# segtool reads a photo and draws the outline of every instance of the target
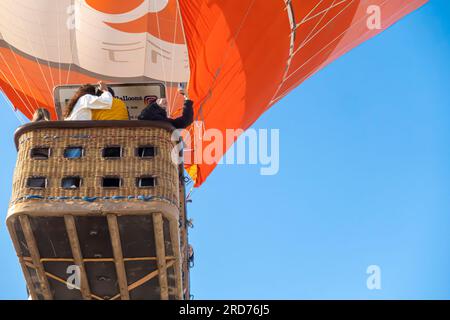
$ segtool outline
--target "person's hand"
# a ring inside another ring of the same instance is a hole
[[[161,107],[166,110],[168,105],[167,100],[166,98],[161,98],[157,100],[157,104]]]
[[[107,85],[102,81],[100,81],[96,84],[98,84],[100,90],[103,91],[108,91]]]
[[[184,96],[186,96],[186,90],[184,89],[178,89],[178,93]]]

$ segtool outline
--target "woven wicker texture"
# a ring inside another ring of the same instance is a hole
[[[93,197],[116,196],[152,196],[164,198],[173,203],[179,203],[179,190],[178,167],[171,159],[171,152],[174,145],[171,141],[170,132],[163,128],[98,128],[76,129],[40,129],[23,134],[20,138],[17,164],[13,182],[12,201],[31,194],[47,197]],[[31,189],[27,187],[27,180],[31,177],[47,177],[47,187],[43,189]],[[115,159],[102,157],[103,148],[112,146],[122,146],[122,157]],[[43,147],[50,147],[50,157],[46,160],[36,160],[31,157],[31,149]],[[136,148],[149,145],[156,147],[156,156],[151,158],[141,158],[136,155]],[[65,189],[61,187],[62,179],[67,177],[80,177],[82,181],[79,189]],[[68,147],[82,147],[84,152],[83,157],[78,159],[68,159],[64,157],[64,150]],[[102,179],[109,176],[120,177],[123,182],[120,188],[103,188]],[[150,176],[156,177],[156,186],[148,188],[138,188],[136,178]]]

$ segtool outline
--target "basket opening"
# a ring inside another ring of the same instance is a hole
[[[47,178],[45,177],[29,177],[27,180],[27,185],[26,183],[27,188],[36,189],[42,189],[46,188],[47,184]]]
[[[50,156],[50,148],[46,147],[39,147],[35,148],[32,148],[30,152],[30,155],[32,159],[39,160],[47,160]]]
[[[156,177],[146,176],[145,177],[141,177],[137,178],[136,185],[140,188],[144,188],[155,187],[156,185]]]
[[[61,187],[65,189],[76,189],[80,188],[81,184],[81,178],[79,177],[73,176],[75,177],[66,177],[62,179]]]
[[[71,159],[75,159],[82,158],[84,152],[82,147],[76,146],[78,147],[67,147],[64,151],[64,158]]]
[[[121,187],[122,183],[122,181],[120,177],[103,177],[102,180],[102,187],[107,188],[117,188]]]
[[[153,146],[141,146],[136,149],[136,156],[142,158],[150,158],[155,157],[156,153],[156,148]]]
[[[122,147],[118,146],[111,146],[109,147],[105,147],[102,152],[102,156],[105,158],[120,158],[122,155]]]

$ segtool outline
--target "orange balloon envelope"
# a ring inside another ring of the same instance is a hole
[[[427,0],[129,0],[1,0],[0,8],[0,86],[15,107],[30,118],[36,108],[45,107],[51,110],[54,118],[53,88],[58,85],[96,82],[100,79],[112,82],[125,82],[162,81],[167,85],[172,115],[178,114],[175,92],[178,82],[189,82],[189,96],[195,101],[195,119],[203,122],[203,128],[214,128],[223,132],[227,129],[246,129],[254,123],[260,115],[313,74],[343,54],[387,28],[407,14],[425,4]],[[217,164],[196,163],[187,170],[195,177],[197,187],[201,185]],[[223,150],[229,149],[233,141],[224,141]]]

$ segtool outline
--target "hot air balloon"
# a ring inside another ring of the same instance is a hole
[[[54,120],[61,119],[61,109],[68,94],[76,85],[104,80],[123,89],[122,97],[129,109],[138,109],[154,97],[168,97],[171,117],[179,114],[181,104],[175,92],[179,83],[187,83],[190,98],[195,101],[195,118],[205,129],[247,129],[267,110],[308,78],[348,51],[381,32],[409,13],[426,4],[426,0],[98,0],[3,0],[0,4],[0,86],[15,108],[29,118],[38,107],[50,109]],[[13,197],[8,223],[31,294],[35,299],[68,298],[131,299],[154,297],[179,299],[188,297],[188,249],[184,200],[183,169],[170,163],[168,151],[173,144],[167,126],[159,123],[149,124],[133,121],[110,124],[55,122],[26,125],[17,131],[18,165],[14,180]],[[72,296],[57,284],[67,284],[56,263],[79,266],[83,281]],[[185,165],[197,188],[203,183],[217,163],[195,163],[191,153],[185,155]],[[134,252],[124,252],[125,238],[147,224],[154,237]],[[52,224],[52,229],[61,231],[54,239],[59,242],[61,252],[49,252],[50,244],[44,245],[39,229]],[[102,244],[110,246],[107,253],[85,252],[91,234],[106,236]],[[89,215],[100,214],[106,221],[84,222],[82,202],[89,207]],[[74,190],[62,188],[55,180],[68,179],[75,185]],[[79,159],[65,159],[67,149],[79,155]],[[135,209],[133,218],[125,219],[128,205]],[[146,154],[160,162],[138,162]],[[233,141],[224,141],[221,155],[232,146]],[[118,279],[119,286],[108,287],[108,279]],[[152,248],[152,255],[139,256],[146,247]],[[154,261],[153,269],[145,267],[142,261]],[[150,192],[143,192],[140,186],[148,184]],[[194,140],[201,140],[202,136],[192,135]],[[98,265],[89,271],[89,263]]]

